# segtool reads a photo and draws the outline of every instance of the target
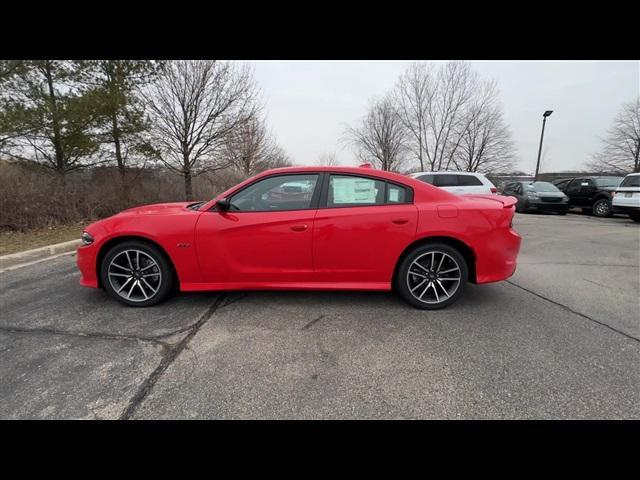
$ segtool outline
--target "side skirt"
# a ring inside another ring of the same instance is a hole
[[[391,283],[387,282],[300,282],[293,283],[279,282],[272,283],[268,282],[235,282],[233,283],[184,283],[180,285],[180,291],[221,291],[244,290],[354,290],[377,291],[391,291]]]

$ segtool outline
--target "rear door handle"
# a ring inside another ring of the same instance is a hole
[[[391,223],[398,224],[404,224],[408,223],[409,220],[407,219],[395,219],[391,221],[393,222]]]
[[[290,227],[292,231],[294,231],[298,232],[307,230],[308,226],[306,225],[295,225]]]

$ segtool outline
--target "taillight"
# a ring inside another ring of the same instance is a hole
[[[497,192],[497,188],[495,187],[491,187],[490,189],[491,193],[496,194]]]

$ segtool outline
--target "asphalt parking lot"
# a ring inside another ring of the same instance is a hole
[[[182,294],[161,305],[147,309],[126,308],[112,300],[103,291],[80,288],[73,255],[0,274],[0,418],[113,419],[229,419],[416,418],[427,419],[640,419],[640,226],[623,217],[604,219],[572,214],[562,215],[516,215],[515,227],[524,237],[517,273],[506,283],[469,287],[463,298],[447,311],[423,312],[410,308],[392,293],[244,292],[228,294]]]

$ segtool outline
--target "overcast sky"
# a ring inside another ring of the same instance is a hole
[[[597,150],[613,118],[623,103],[633,100],[640,94],[640,61],[473,61],[472,65],[483,78],[494,78],[498,84],[506,122],[510,126],[517,149],[518,168],[530,172],[534,171],[543,111],[550,108],[555,113],[547,120],[544,143],[545,155],[541,171],[556,171],[582,168],[591,153]],[[345,124],[355,122],[365,113],[369,99],[383,94],[391,88],[410,62],[398,61],[255,61],[255,77],[264,95],[270,129],[297,164],[313,164],[322,153],[335,153],[342,164],[353,165],[357,163],[349,149],[339,143]]]

